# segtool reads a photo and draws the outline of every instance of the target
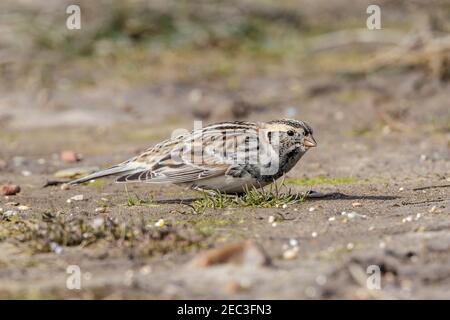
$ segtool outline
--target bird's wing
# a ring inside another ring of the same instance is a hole
[[[180,136],[163,142],[150,149],[131,161],[146,165],[146,169],[138,172],[134,172],[120,177],[116,182],[126,182],[141,181],[151,183],[161,183],[165,182],[176,183],[186,183],[221,175],[225,174],[232,165],[236,164],[237,158],[237,150],[246,151],[254,149],[255,152],[258,147],[256,142],[253,143],[249,141],[257,141],[258,135],[256,130],[233,130],[227,131],[225,135],[223,130],[210,129],[206,128],[200,130],[196,130],[185,136]]]
[[[164,170],[154,171],[149,170],[127,175],[122,176],[117,179],[117,182],[136,182],[138,181],[150,183],[187,183],[202,179],[211,177],[218,176],[225,173],[228,167],[228,166],[224,168],[223,166],[212,169],[197,168],[188,166],[174,168],[166,167]]]

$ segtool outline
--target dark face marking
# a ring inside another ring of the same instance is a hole
[[[294,157],[298,154],[299,151],[296,149],[294,149],[291,151],[286,155],[287,159],[290,159]]]

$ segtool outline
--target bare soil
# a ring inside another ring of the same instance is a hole
[[[32,114],[26,119],[21,118],[22,108],[7,110],[17,122],[2,134],[1,158],[8,164],[1,171],[1,183],[11,182],[22,186],[22,191],[16,196],[3,197],[0,202],[3,212],[0,227],[0,296],[4,298],[253,298],[449,298],[450,252],[450,179],[449,133],[430,125],[430,114],[448,116],[448,85],[426,84],[433,93],[409,92],[407,97],[395,90],[394,104],[407,100],[406,114],[400,119],[401,129],[378,126],[373,104],[373,93],[363,85],[377,81],[389,90],[416,75],[408,73],[400,77],[385,75],[355,83],[330,79],[304,82],[309,89],[332,82],[339,84],[340,89],[306,98],[295,106],[271,108],[248,115],[250,119],[274,119],[284,112],[295,112],[294,117],[308,121],[314,127],[319,146],[309,152],[287,176],[295,193],[312,189],[330,195],[322,199],[313,199],[283,208],[237,208],[209,209],[198,215],[186,204],[157,204],[160,199],[183,199],[202,195],[171,185],[128,185],[128,195],[122,186],[108,180],[63,190],[58,186],[42,187],[49,180],[58,180],[53,175],[57,170],[81,166],[106,166],[125,159],[181,127],[190,129],[193,118],[189,105],[166,103],[173,107],[164,109],[152,107],[150,97],[135,111],[138,116],[125,121],[120,112],[111,112],[93,105],[51,112],[44,127],[35,121]],[[203,268],[190,266],[189,261],[203,250],[241,239],[251,239],[260,244],[272,261],[270,267],[226,264]],[[248,81],[248,93],[275,87],[278,95],[289,100],[289,78]],[[191,90],[202,90],[214,106],[214,99],[226,101],[230,97],[214,88],[206,86],[176,90],[171,99],[184,101]],[[68,110],[82,111],[96,120],[94,127],[81,120],[77,126],[62,125],[61,115]],[[83,274],[81,290],[69,290],[66,286],[68,265],[79,265]],[[379,266],[382,273],[381,290],[370,290],[366,287],[367,269],[371,265]],[[122,234],[110,226],[104,233],[88,234],[92,223],[106,223],[109,219],[128,230]],[[76,164],[65,164],[59,158],[59,151],[68,149],[83,153],[83,160]],[[298,256],[287,261],[282,253],[294,243],[298,241]],[[127,205],[128,196],[153,199],[150,204]],[[328,177],[323,185],[318,178],[315,186],[301,185],[316,177]],[[145,95],[158,94],[158,87],[141,88]],[[67,203],[68,199],[81,193],[85,200]],[[159,116],[169,113],[169,123],[161,123]],[[153,226],[161,218],[166,225],[160,228]],[[95,209],[104,206],[106,213],[96,213]],[[30,210],[20,211],[18,205],[27,205]],[[270,216],[275,216],[276,226],[268,222]],[[103,118],[117,118],[105,125]],[[224,106],[217,114],[229,112]],[[357,212],[349,216],[341,212]],[[59,220],[64,227],[57,229]],[[238,289],[230,290],[235,282]]]

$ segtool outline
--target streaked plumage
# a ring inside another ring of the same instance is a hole
[[[213,124],[200,129],[194,130],[187,134],[174,137],[158,144],[135,157],[110,168],[71,182],[72,185],[111,175],[119,175],[118,182],[172,183],[186,185],[198,189],[219,190],[225,192],[242,192],[247,187],[261,187],[273,182],[291,169],[309,148],[316,145],[311,127],[303,121],[285,119],[259,123],[238,121]]]

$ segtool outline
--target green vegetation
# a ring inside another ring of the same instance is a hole
[[[144,199],[140,198],[137,194],[134,194],[134,197],[130,194],[126,185],[125,186],[125,190],[127,197],[127,201],[126,205],[129,207],[136,206],[151,205],[153,204],[153,200],[150,196],[148,199]]]
[[[86,56],[105,53],[114,47],[119,48],[143,44],[149,48],[159,50],[163,48],[176,49],[193,49],[216,48],[231,52],[241,49],[258,52],[262,51],[270,54],[278,50],[272,39],[283,39],[288,35],[297,34],[299,27],[304,27],[303,20],[299,13],[276,5],[249,7],[244,12],[224,3],[193,2],[188,5],[183,1],[168,1],[164,3],[153,3],[137,5],[130,1],[117,0],[109,4],[107,12],[100,7],[93,6],[90,10],[102,10],[94,24],[88,20],[82,33],[71,32],[62,28],[49,28],[49,24],[58,24],[62,22],[54,18],[44,24],[40,17],[31,20],[32,28],[25,30],[33,35],[33,42],[37,48],[47,50],[58,50],[69,56],[81,55]]]
[[[254,187],[245,190],[245,192],[241,195],[228,195],[225,193],[218,191],[213,191],[210,193],[204,193],[203,198],[195,201],[192,205],[195,212],[200,213],[209,208],[215,209],[220,208],[249,208],[268,208],[304,202],[306,194],[301,195],[292,193],[290,189],[287,189],[285,193],[280,191],[286,188],[283,183],[281,186],[274,184],[267,188],[258,189]]]
[[[243,4],[218,1],[194,1],[190,2],[173,0],[148,2],[140,1],[115,0],[108,4],[108,11],[101,5],[90,5],[88,11],[91,17],[83,18],[82,30],[69,30],[63,27],[66,16],[57,13],[49,14],[34,12],[28,9],[20,13],[27,17],[27,25],[17,24],[18,39],[31,44],[29,50],[36,53],[36,59],[22,70],[46,87],[58,86],[55,80],[63,77],[71,80],[66,85],[77,87],[96,85],[100,81],[115,83],[119,80],[139,83],[176,77],[181,81],[226,79],[232,89],[244,75],[268,73],[287,66],[294,71],[299,63],[305,62],[303,68],[315,66],[321,71],[325,68],[340,69],[347,53],[337,59],[325,52],[311,55],[311,38],[336,29],[336,26],[351,28],[360,25],[353,22],[327,18],[326,26],[321,20],[307,18],[297,4],[270,0],[262,3],[255,1]],[[344,60],[351,64],[356,60],[366,61],[367,54],[357,52],[353,58]],[[184,70],[174,75],[173,70]]]
[[[55,215],[45,212],[42,216],[25,220],[15,217],[0,219],[0,239],[12,239],[26,244],[30,249],[32,253],[59,251],[58,247],[87,246],[103,243],[114,243],[115,247],[135,248],[143,255],[163,254],[175,250],[187,250],[201,246],[205,241],[203,233],[198,232],[193,228],[182,226],[174,227],[169,224],[163,227],[155,227],[151,224],[141,219],[131,220],[120,220],[116,218],[96,218],[92,220],[83,215],[75,218],[70,218],[63,215]]]
[[[246,191],[240,199],[239,204],[244,207],[262,207],[267,208],[293,204],[297,203],[301,203],[306,199],[306,194],[293,194],[290,189],[287,189],[286,192],[281,192],[280,188],[281,189],[285,188],[284,183],[280,187],[275,183],[268,188],[270,189],[258,189],[254,188],[248,189]]]
[[[238,222],[235,217],[225,218],[219,218],[215,216],[199,215],[198,217],[184,221],[179,222],[179,224],[188,225],[193,227],[196,231],[205,236],[210,236],[214,234],[217,230],[217,228],[225,227],[234,225]]]
[[[203,192],[203,198],[195,201],[192,205],[195,212],[201,212],[208,208],[216,209],[219,208],[219,209],[224,208],[231,207],[235,206],[236,202],[236,197],[228,195],[219,191],[211,191],[211,193]]]

